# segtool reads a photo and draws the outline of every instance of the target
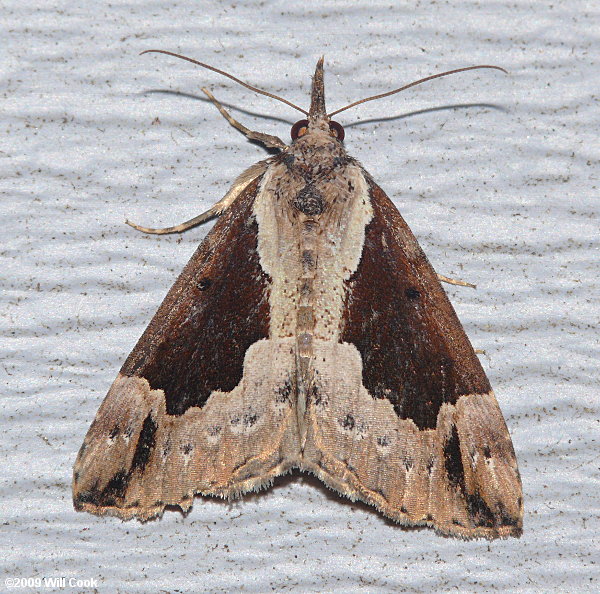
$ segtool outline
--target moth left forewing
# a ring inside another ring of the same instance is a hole
[[[315,339],[316,390],[306,409],[307,433],[303,464],[329,485],[352,499],[360,499],[373,505],[394,520],[407,525],[433,525],[439,532],[469,538],[520,535],[522,520],[521,485],[511,441],[493,393],[478,360],[430,264],[400,214],[378,186],[365,174],[362,185],[358,180],[353,202],[369,204],[367,208],[355,209],[356,214],[344,227],[363,229],[363,240],[355,245],[355,267],[342,273],[345,298],[340,314],[336,340],[324,339],[317,324]],[[346,253],[344,265],[336,267],[342,271],[352,259]],[[326,294],[329,281],[321,281]]]
[[[269,326],[269,298],[272,280],[261,268],[258,253],[258,229],[253,208],[261,193],[258,179],[247,184],[207,236],[181,274],[121,370],[104,401],[84,441],[74,468],[73,495],[76,509],[144,520],[160,514],[168,504],[188,510],[196,493],[230,497],[268,485],[275,476],[298,464],[299,451],[295,410],[290,381],[295,363],[292,338],[271,340]]]

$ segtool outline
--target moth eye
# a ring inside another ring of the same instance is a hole
[[[340,141],[343,141],[345,136],[345,132],[343,127],[338,122],[334,121],[330,121],[329,125],[331,134]]]
[[[291,130],[291,136],[292,140],[296,140],[298,138],[302,136],[307,133],[308,127],[308,120],[301,120],[296,122],[293,126]]]

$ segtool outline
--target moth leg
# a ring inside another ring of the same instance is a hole
[[[140,226],[128,220],[124,222],[138,231],[153,234],[159,234],[182,233],[211,219],[219,216],[223,214],[249,184],[265,171],[272,159],[266,159],[255,164],[238,176],[230,189],[222,199],[205,212],[187,221],[175,226],[164,228],[148,228]]]
[[[203,88],[201,89],[213,103],[228,122],[235,128],[240,131],[250,139],[260,142],[269,148],[286,149],[287,145],[282,140],[275,136],[250,130],[231,116],[212,94],[208,89]]]
[[[437,274],[437,278],[442,282],[445,282],[449,284],[460,286],[470,287],[471,288],[476,289],[476,285],[463,281],[449,278],[439,274]],[[485,354],[485,351],[478,349],[474,349],[475,354]]]
[[[439,274],[437,274],[438,280],[445,282],[449,284],[468,287],[476,289],[476,285],[463,281],[449,278]],[[485,354],[485,351],[480,349],[474,349],[475,354]]]
[[[437,277],[439,281],[454,285],[468,287],[475,289],[476,289],[476,285],[474,284],[469,283],[465,281],[453,279],[445,276],[443,275],[437,274]]]

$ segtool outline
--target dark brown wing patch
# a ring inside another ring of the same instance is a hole
[[[407,225],[391,201],[376,184],[370,181],[370,195],[374,216],[367,227],[364,246],[359,267],[347,283],[346,309],[342,322],[341,342],[353,343],[362,355],[364,385],[373,397],[389,399],[400,419],[412,419],[420,430],[435,428],[439,410],[443,403],[455,404],[460,396],[468,394],[485,394],[492,389],[455,313],[430,264]]]
[[[244,356],[249,346],[269,335],[269,293],[270,279],[261,268],[257,248],[257,225],[252,212],[254,198],[262,176],[249,185],[219,220],[195,253],[171,289],[155,316],[121,369],[122,375],[146,378],[152,389],[162,389],[165,393],[167,414],[180,415],[191,407],[202,407],[212,392],[216,390],[230,392],[242,379]]]

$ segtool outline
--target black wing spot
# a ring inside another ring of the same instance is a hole
[[[355,426],[356,423],[354,418],[351,414],[347,414],[344,418],[339,421],[340,424],[344,429],[349,430],[353,430]]]
[[[255,413],[246,413],[243,417],[243,424],[247,427],[251,427],[256,424],[257,420],[258,422],[259,417],[260,416]]]
[[[323,401],[322,393],[321,392],[318,387],[318,386],[313,384],[310,391],[310,395],[312,402],[316,405],[320,405]]]
[[[386,447],[390,445],[390,438],[386,435],[377,438],[377,444],[382,447]]]
[[[514,527],[519,527],[519,519],[512,516],[508,513],[504,506],[499,503],[498,505],[499,511],[500,521],[501,525],[509,526]]]
[[[78,504],[88,503],[99,507],[117,507],[124,499],[130,478],[130,474],[123,469],[114,475],[101,492],[96,485],[88,491],[80,493],[75,502],[77,507]],[[79,505],[78,509],[82,509]]]
[[[202,278],[197,282],[196,286],[200,291],[204,291],[210,288],[212,284],[212,280],[208,278]]]
[[[451,433],[444,445],[444,462],[447,476],[450,483],[454,488],[459,488],[464,491],[465,482],[464,471],[460,449],[460,442],[457,428],[453,424]]]
[[[155,446],[155,437],[157,428],[157,424],[149,413],[144,422],[140,433],[131,465],[131,470],[138,469],[143,471],[149,460],[152,452]]]
[[[414,287],[409,287],[405,289],[405,293],[406,297],[410,300],[416,300],[420,298],[421,294],[419,290]]]
[[[292,391],[292,386],[290,380],[286,379],[283,385],[278,388],[276,395],[276,402],[281,403],[289,402]]]
[[[433,458],[429,458],[428,462],[427,463],[426,468],[429,474],[431,475],[432,472],[434,467],[435,463]]]
[[[477,491],[473,494],[466,493],[466,496],[468,512],[476,526],[493,527],[495,524],[495,515]]]

